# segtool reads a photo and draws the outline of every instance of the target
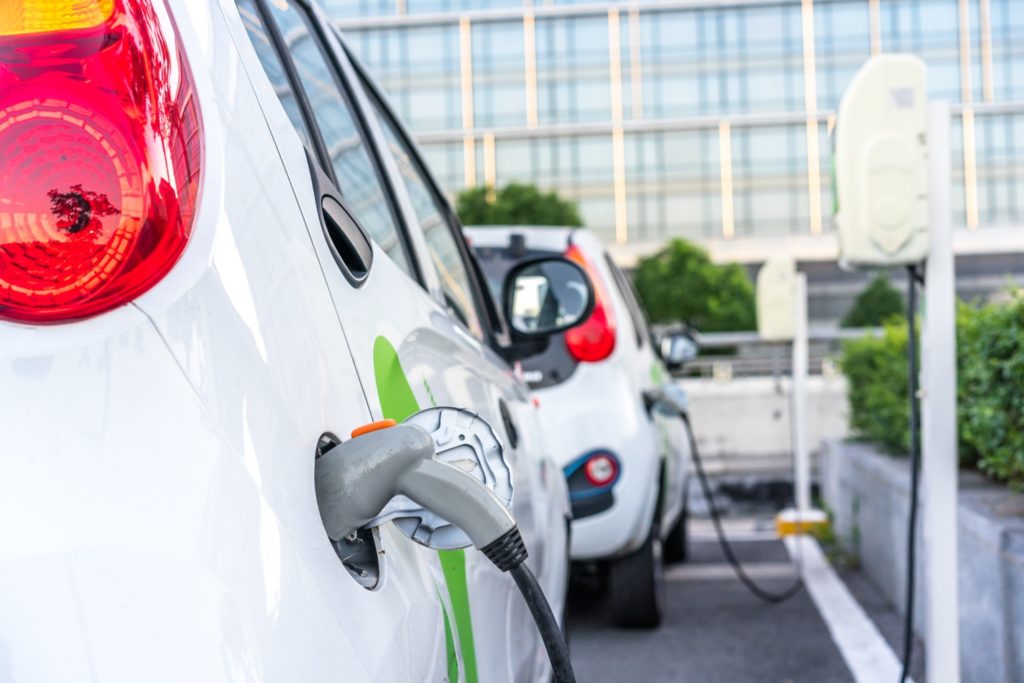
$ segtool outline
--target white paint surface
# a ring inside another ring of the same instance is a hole
[[[875,625],[850,593],[831,567],[814,539],[808,536],[787,537],[784,542],[791,556],[800,564],[806,589],[812,598],[843,658],[855,679],[859,683],[883,683],[887,681],[898,681],[901,671],[901,663]]]

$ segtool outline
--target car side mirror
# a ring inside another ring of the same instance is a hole
[[[693,337],[685,333],[671,333],[666,335],[660,340],[659,351],[662,358],[669,368],[677,368],[697,357],[699,353],[699,346]]]
[[[551,336],[576,326],[587,320],[593,311],[595,300],[593,287],[585,271],[576,264],[564,258],[555,256],[525,260],[515,265],[506,276],[502,290],[502,309],[511,332],[513,347],[508,355],[518,359],[542,352]]]

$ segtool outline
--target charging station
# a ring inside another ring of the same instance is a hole
[[[908,316],[911,418],[912,495],[908,555],[908,586],[912,587],[914,502],[918,486],[916,462],[920,459],[924,497],[926,652],[926,670],[930,683],[954,683],[960,681],[957,516],[956,342],[951,207],[950,105],[946,102],[927,102],[926,65],[915,56],[893,54],[872,56],[854,78],[840,102],[834,141],[834,189],[837,199],[836,224],[839,236],[840,262],[849,266],[869,268],[904,266],[908,268],[908,294],[912,307],[918,279],[924,279],[924,299],[921,347],[921,389],[915,392],[914,315]],[[910,653],[913,589],[908,587],[907,633],[904,655],[904,679]],[[917,449],[916,400],[920,398],[921,449]]]
[[[776,527],[781,536],[805,533],[827,527],[828,521],[825,513],[812,507],[811,497],[810,458],[807,443],[806,415],[807,410],[808,343],[806,276],[797,271],[795,262],[791,257],[781,256],[768,259],[757,275],[757,322],[759,335],[764,341],[791,342],[792,357],[791,406],[791,428],[794,459],[794,507],[781,511],[776,518]]]

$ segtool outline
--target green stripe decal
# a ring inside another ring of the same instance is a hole
[[[475,654],[475,647],[469,600],[464,550],[447,550],[438,552],[448,588],[456,625],[457,632],[465,667],[466,683],[477,683],[478,678]]]
[[[383,335],[375,339],[373,353],[375,378],[383,417],[401,422],[421,409],[393,346]],[[478,678],[465,561],[465,554],[463,550],[439,551],[440,562],[447,586],[464,666],[466,683],[478,683]],[[447,610],[442,602],[446,641],[449,680],[454,683],[458,680],[458,656],[453,638]],[[424,385],[433,403],[433,396],[425,380]]]
[[[374,344],[374,373],[383,417],[401,422],[420,410],[418,403],[400,363],[396,350],[385,337],[377,337]]]

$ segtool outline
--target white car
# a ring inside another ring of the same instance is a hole
[[[522,371],[541,403],[541,419],[569,484],[573,514],[571,552],[574,561],[607,571],[611,616],[619,626],[652,627],[660,622],[662,611],[662,560],[681,561],[686,553],[686,497],[690,457],[689,440],[679,412],[685,411],[685,394],[673,383],[627,276],[616,266],[594,234],[584,229],[548,227],[467,227],[466,231],[493,290],[500,290],[507,273],[522,259],[561,254],[585,267],[596,289],[596,308],[585,324],[551,339],[544,352],[522,361]],[[673,363],[682,363],[696,352],[696,345],[683,334],[660,339]]]
[[[475,550],[433,550],[412,540],[400,529],[401,513],[331,543],[314,486],[314,463],[361,425],[388,418],[400,420],[431,406],[459,406],[480,415],[503,445],[514,489],[510,508],[555,614],[562,613],[567,571],[567,486],[545,449],[531,396],[510,365],[530,335],[506,328],[471,257],[456,220],[407,135],[320,10],[293,0],[79,0],[0,22],[0,525],[0,681],[477,681],[544,681],[552,673],[536,628],[512,580]]]

